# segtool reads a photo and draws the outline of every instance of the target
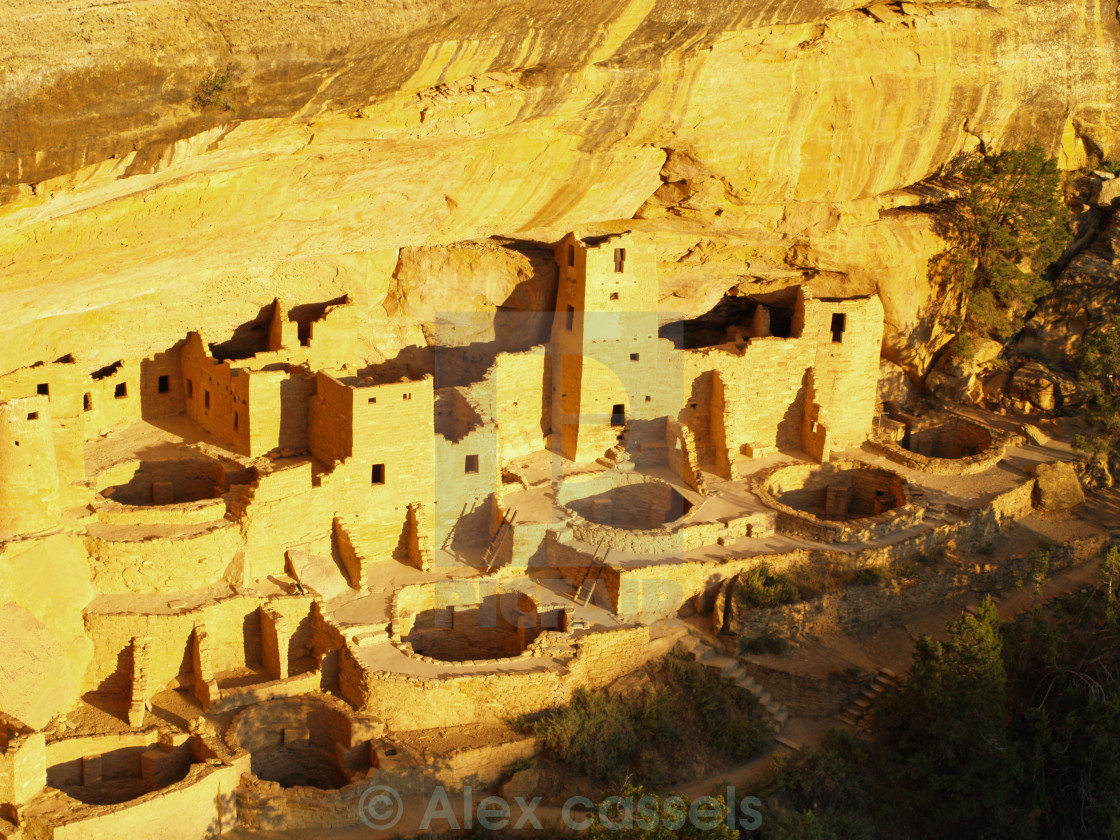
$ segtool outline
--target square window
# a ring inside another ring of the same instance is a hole
[[[411,398],[411,393],[404,393],[403,395],[403,399],[406,400],[410,400]]]
[[[28,421],[32,421],[37,420],[39,416],[39,412],[30,412],[27,416]]]
[[[645,402],[651,402],[651,397],[650,395],[646,395],[645,398]]]
[[[86,392],[83,397],[83,410],[87,412],[92,411],[93,407],[93,402],[91,393]]]
[[[630,360],[633,361],[639,361],[640,359],[640,354],[638,353],[631,353],[630,356]]]
[[[189,377],[186,381],[186,395],[188,399],[193,399],[193,381]]]
[[[43,395],[49,397],[50,393],[49,383],[39,383],[36,390],[38,395]]]
[[[611,292],[610,295],[610,299],[611,301],[615,301],[619,300],[619,293],[617,292]]]
[[[383,485],[385,482],[385,464],[373,464],[371,471],[371,485]]]
[[[472,455],[467,455],[465,459],[465,472],[468,474],[477,474],[479,471],[479,456],[476,454]]]
[[[170,379],[168,375],[159,375],[157,382],[157,387],[158,393],[169,393],[170,389]]]
[[[122,382],[116,385],[114,391],[114,395],[116,399],[122,399],[127,397],[127,384]]]

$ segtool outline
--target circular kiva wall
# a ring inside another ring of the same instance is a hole
[[[825,541],[850,542],[877,538],[909,526],[921,519],[921,512],[909,504],[904,480],[897,473],[858,462],[841,462],[822,465],[795,464],[767,470],[756,477],[752,487],[763,502],[778,512],[776,527],[783,532]]]
[[[199,755],[204,749],[194,736],[160,739],[157,733],[150,731],[120,735],[69,738],[47,744],[47,785],[62,791],[75,800],[89,805],[113,805],[127,802],[185,779],[192,764],[205,760]]]
[[[567,479],[560,487],[557,500],[569,514],[573,535],[583,541],[617,550],[641,553],[669,553],[681,551],[678,531],[687,522],[693,506],[677,489],[662,479],[635,473],[609,471],[589,478]]]
[[[234,719],[226,738],[232,748],[250,752],[252,774],[259,779],[276,783],[283,788],[307,787],[329,790],[337,789],[364,778],[371,766],[371,747],[368,739],[360,740],[361,732],[355,732],[354,723],[345,711],[318,698],[305,696],[267,701],[248,708]]]
[[[544,630],[536,601],[519,591],[483,593],[476,590],[460,592],[438,584],[407,586],[396,595],[393,629],[405,652],[444,662],[473,662],[519,657]]]
[[[1010,436],[1006,433],[976,421],[955,414],[936,413],[910,419],[904,423],[894,422],[881,428],[871,442],[875,448],[892,459],[907,466],[932,473],[965,475],[985,471],[1002,459]]]
[[[621,484],[584,497],[571,499],[565,505],[587,521],[627,530],[651,530],[661,528],[681,518],[691,510],[692,506],[677,490],[667,483],[655,480],[643,480],[636,483]]]
[[[221,497],[229,488],[226,465],[219,460],[200,455],[184,458],[134,461],[114,467],[99,476],[98,487],[102,496],[120,504],[135,506],[182,504]]]

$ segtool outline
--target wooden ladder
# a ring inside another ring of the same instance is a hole
[[[502,522],[497,533],[488,548],[483,560],[487,574],[491,571],[492,567],[496,560],[498,552],[503,544],[508,532],[512,530],[512,526],[516,517],[516,511],[512,511],[508,519],[503,518]]]
[[[601,559],[599,553],[602,548],[601,542],[596,548],[589,566],[579,585],[578,591],[574,599],[578,605],[587,606],[593,597],[598,582],[601,577],[604,566],[603,562],[610,548],[604,550]]]

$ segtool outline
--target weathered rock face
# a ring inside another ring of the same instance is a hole
[[[326,301],[348,292],[362,310],[372,361],[416,342],[426,297],[438,293],[449,311],[471,310],[480,297],[477,285],[461,285],[463,254],[426,255],[423,276],[405,274],[397,249],[502,237],[551,242],[565,230],[630,222],[658,237],[665,315],[703,313],[726,291],[808,282],[818,294],[880,293],[887,311],[889,355],[911,368],[922,368],[941,341],[930,315],[948,303],[924,282],[926,259],[940,244],[915,206],[938,192],[925,182],[962,151],[1038,139],[1074,166],[1091,150],[1114,151],[1120,87],[1116,9],[1094,0],[1036,0],[978,5],[881,3],[853,10],[831,2],[728,3],[633,0],[440,4],[430,0],[333,4],[268,0],[248,6],[204,0],[103,3],[14,0],[0,36],[3,55],[0,168],[3,205],[0,371],[69,353],[96,363],[163,349],[195,327],[221,339],[277,294],[291,302]],[[524,256],[511,251],[488,262],[496,278],[517,275]],[[549,298],[548,276],[534,277],[518,299],[536,305]]]
[[[1036,506],[1044,510],[1064,510],[1082,503],[1086,500],[1075,469],[1070,463],[1056,462],[1038,465],[1035,498]]]

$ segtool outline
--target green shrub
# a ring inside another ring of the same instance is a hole
[[[755,568],[744,572],[738,577],[738,603],[745,608],[768,608],[796,602],[801,599],[801,592],[793,577],[787,574],[772,574],[765,563]]]
[[[1003,340],[1014,334],[1040,297],[1050,291],[1048,272],[1070,240],[1069,213],[1063,202],[1057,163],[1036,143],[1020,149],[1010,149],[966,162],[959,174],[964,189],[959,199],[946,206],[938,219],[938,232],[950,247],[930,260],[930,274],[947,294],[959,293],[965,301],[965,315],[957,327],[963,330],[966,346],[973,336],[988,336]]]
[[[656,786],[674,781],[681,768],[677,758],[682,740],[693,740],[739,764],[754,756],[770,739],[769,725],[754,696],[699,662],[670,655],[651,668],[652,685],[636,695],[623,697],[578,688],[567,705],[552,710],[530,725],[544,752],[586,774],[615,785],[630,777]]]
[[[740,648],[746,653],[778,655],[786,653],[789,648],[789,642],[771,629],[762,634],[743,641]]]
[[[883,582],[885,578],[885,574],[882,568],[878,567],[865,567],[856,570],[852,577],[852,584],[858,586],[866,586],[877,585]]]
[[[240,79],[240,65],[236,62],[229,62],[222,71],[215,71],[207,76],[199,83],[194,99],[195,106],[201,110],[208,108],[215,108],[225,111],[231,111],[235,109],[230,96],[233,88]]]

